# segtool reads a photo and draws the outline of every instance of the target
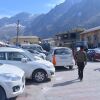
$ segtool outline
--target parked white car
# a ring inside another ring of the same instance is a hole
[[[25,86],[25,80],[24,71],[19,68],[16,67],[12,65],[4,64],[0,64],[0,100],[4,100],[14,97],[18,96],[19,94],[23,93]]]
[[[75,63],[72,51],[70,48],[64,47],[53,47],[50,51],[47,57],[47,60],[51,61],[54,65],[55,66],[63,66],[68,68],[69,66],[69,69],[72,69]]]
[[[18,66],[20,68],[25,71],[25,76],[26,78],[35,80],[37,82],[42,82],[49,78],[50,80],[53,75],[54,77],[55,72],[55,69],[52,63],[48,61],[41,59],[37,57],[34,57],[31,53],[26,50],[16,48],[2,47],[0,49],[0,63],[10,64]]]

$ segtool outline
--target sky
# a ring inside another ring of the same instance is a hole
[[[9,17],[21,12],[26,12],[30,13],[35,14],[47,13],[49,11],[57,5],[64,2],[66,0],[0,0],[0,18],[5,17]]]

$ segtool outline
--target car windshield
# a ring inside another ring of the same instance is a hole
[[[98,49],[95,50],[96,53],[100,53],[100,50]]]
[[[29,52],[35,54],[39,54],[39,52],[35,50],[31,49],[28,49]]]
[[[28,55],[28,59],[29,58],[32,60],[41,60],[41,58],[37,56],[34,56],[33,54],[26,50],[23,50],[26,52],[24,52],[27,57]]]
[[[88,50],[88,53],[96,52],[94,50]]]
[[[37,46],[38,49],[43,50],[41,46]]]
[[[39,52],[43,51],[42,47],[38,45],[34,46],[36,45],[23,45],[22,48],[25,49],[30,49],[37,50]]]

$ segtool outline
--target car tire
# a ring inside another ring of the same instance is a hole
[[[69,66],[69,69],[72,70],[73,68],[73,66]]]
[[[37,70],[33,73],[32,78],[35,82],[40,83],[45,82],[47,78],[47,75],[45,71],[43,70]]]
[[[4,90],[1,86],[0,89],[0,100],[7,100],[6,97],[6,95]]]

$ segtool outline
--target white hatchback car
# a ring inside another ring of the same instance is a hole
[[[0,49],[0,63],[10,64],[15,65],[25,71],[25,76],[26,78],[35,80],[37,82],[42,82],[46,80],[51,78],[53,75],[54,77],[55,71],[54,65],[50,62],[42,59],[38,59],[38,57],[34,57],[31,53],[25,50],[16,48],[2,47]]]
[[[22,93],[23,93],[25,86],[25,80],[24,71],[23,71],[20,69],[12,65],[4,64],[0,64],[0,100],[5,100],[9,98],[15,97]]]
[[[47,57],[47,60],[51,61],[54,65],[55,66],[60,66],[69,67],[69,69],[72,69],[75,63],[72,51],[70,48],[64,47],[53,47],[50,51]]]

